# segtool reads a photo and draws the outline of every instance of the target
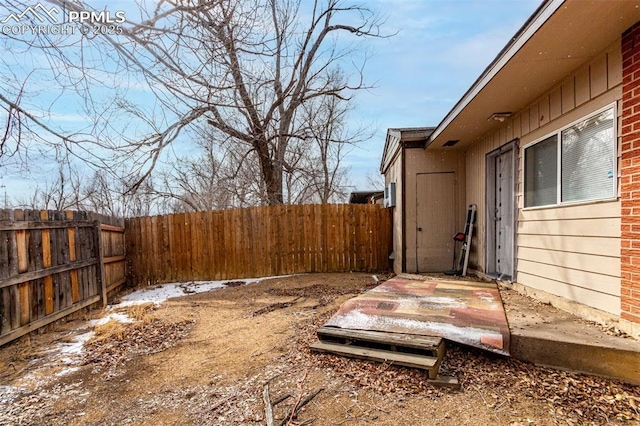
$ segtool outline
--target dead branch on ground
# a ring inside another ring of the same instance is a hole
[[[295,304],[298,300],[303,297],[299,296],[292,300],[287,302],[281,302],[273,304],[268,305],[262,308],[255,311],[248,316],[253,317],[267,313],[280,309],[284,309],[289,307]]]
[[[267,426],[275,426],[275,423],[273,415],[273,407],[270,400],[269,389],[269,384],[265,384],[263,391],[263,399],[265,407],[265,419]]]

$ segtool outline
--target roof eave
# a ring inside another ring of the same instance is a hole
[[[545,0],[518,31],[511,40],[501,51],[444,118],[430,135],[426,144],[425,148],[428,148],[435,140],[453,121],[509,61],[519,50],[553,14],[566,0]]]
[[[426,147],[428,141],[431,134],[435,129],[435,127],[416,127],[414,128],[388,128],[385,140],[385,145],[383,149],[383,153],[380,164],[380,173],[385,174],[389,164],[385,167],[386,160],[389,155],[392,159],[396,155],[397,151],[402,148],[406,142],[422,142],[422,147]],[[391,137],[398,138],[399,142],[396,148],[393,152],[388,151],[390,146],[389,139]]]

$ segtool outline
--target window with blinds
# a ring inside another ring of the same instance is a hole
[[[524,203],[525,207],[533,207],[614,198],[616,182],[615,176],[616,150],[615,128],[614,124],[615,116],[613,108],[609,108],[559,131],[555,134],[526,148],[524,152],[525,158],[525,185]]]
[[[561,132],[562,144],[562,161],[561,165],[562,183],[562,202],[571,202],[614,197],[614,164],[615,142],[613,120],[613,110],[609,109],[566,129]]]
[[[555,204],[557,201],[557,135],[554,135],[530,147],[525,150],[525,207],[539,206]]]

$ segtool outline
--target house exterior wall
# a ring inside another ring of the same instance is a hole
[[[402,267],[403,257],[402,253],[403,217],[403,200],[404,196],[403,192],[402,159],[402,151],[399,149],[397,155],[391,160],[385,173],[385,186],[388,186],[390,182],[395,182],[396,194],[396,205],[393,212],[393,240],[394,254],[393,269],[396,274],[402,273]]]
[[[618,132],[620,132],[622,88],[622,58],[620,38],[593,60],[565,78],[538,100],[515,114],[494,131],[483,136],[466,150],[467,179],[466,184],[467,204],[474,203],[478,205],[477,244],[473,245],[469,265],[481,271],[485,271],[486,213],[485,195],[486,175],[486,154],[514,139],[519,138],[518,180],[516,193],[518,209],[516,240],[516,270],[515,279],[518,283],[600,309],[613,314],[620,315],[620,228],[621,202],[615,201],[546,208],[524,209],[523,190],[523,169],[524,146],[536,141],[573,122],[581,119],[603,107],[617,102]],[[620,152],[620,141],[618,141],[618,156]]]
[[[621,150],[621,189],[620,194],[622,206],[621,233],[621,264],[622,269],[621,298],[621,316],[626,319],[640,324],[640,23],[638,23],[623,34],[622,42],[623,82],[622,110],[623,114],[621,126],[622,141]]]
[[[455,210],[457,229],[463,231],[466,215],[465,192],[465,178],[464,155],[460,150],[425,150],[421,148],[408,148],[404,150],[405,163],[404,190],[405,226],[405,265],[407,269],[403,272],[417,273],[416,240],[417,226],[416,222],[417,214],[416,208],[417,196],[417,175],[424,173],[433,173],[454,172],[456,183],[455,187],[456,195]],[[443,214],[451,214],[451,212],[443,212]]]

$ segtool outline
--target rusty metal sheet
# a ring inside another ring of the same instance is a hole
[[[495,283],[450,280],[432,280],[420,281],[404,279],[396,277],[344,303],[326,325],[347,329],[382,331],[439,337],[504,355],[509,355],[509,330],[500,294]]]

